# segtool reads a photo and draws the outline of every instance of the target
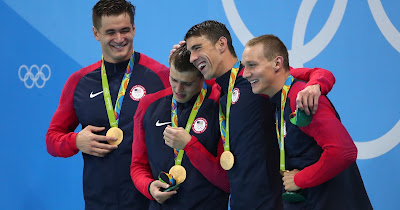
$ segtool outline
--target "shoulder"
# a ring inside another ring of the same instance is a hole
[[[149,106],[159,99],[172,94],[172,90],[171,87],[170,87],[163,90],[159,91],[155,93],[149,94],[142,98],[139,103],[138,109],[143,110],[147,109]]]
[[[79,70],[70,75],[66,83],[66,85],[72,86],[71,85],[75,86],[79,81],[80,79],[89,73],[100,68],[101,66],[101,60],[94,63]]]
[[[162,82],[164,87],[169,87],[170,85],[168,78],[169,76],[169,68],[155,60],[145,55],[146,54],[139,53],[140,57],[139,62],[138,60],[138,65],[145,67],[147,69],[148,69],[153,72],[160,78]]]
[[[169,68],[155,60],[142,53],[140,53],[140,58],[138,64],[143,66],[155,72],[164,71],[168,71],[169,73]]]

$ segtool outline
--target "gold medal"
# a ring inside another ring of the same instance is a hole
[[[169,174],[171,174],[176,181],[176,184],[179,184],[185,181],[186,177],[186,171],[184,167],[180,165],[175,165],[169,170]]]
[[[107,142],[111,145],[118,145],[122,142],[123,138],[123,132],[120,128],[116,127],[112,127],[107,131],[106,136],[116,137],[118,139],[115,141],[109,141]]]
[[[224,151],[221,156],[220,158],[220,162],[221,166],[224,170],[229,170],[233,167],[234,163],[234,158],[233,154],[229,151]]]

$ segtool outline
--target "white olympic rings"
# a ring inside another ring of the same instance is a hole
[[[34,64],[29,69],[27,65],[21,65],[18,71],[18,75],[20,80],[24,83],[26,87],[30,89],[35,85],[39,88],[43,88],[46,82],[50,79],[51,75],[51,71],[50,67],[46,64],[42,65],[39,69],[38,65]],[[48,73],[47,77],[43,71],[45,69],[47,69]],[[26,70],[25,74],[21,74],[22,70]],[[37,71],[35,75],[32,70],[33,70],[36,69]],[[39,81],[38,83],[39,79],[43,80],[40,84]],[[32,81],[32,83],[31,83],[27,81]]]
[[[327,21],[319,33],[308,43],[304,45],[304,39],[307,25],[309,18],[317,0],[304,0],[301,4],[297,15],[294,27],[292,41],[292,49],[289,50],[291,65],[295,67],[302,67],[307,62],[314,58],[325,49],[335,34],[342,21],[347,4],[347,0],[335,0],[332,11]],[[400,143],[400,119],[390,131],[377,139],[363,142],[355,142],[358,149],[358,159],[371,159],[382,155],[388,152]],[[380,0],[368,0],[368,4],[374,19],[381,32],[389,43],[400,53],[400,33],[393,25],[385,12]],[[234,32],[242,44],[245,45],[247,41],[254,37],[243,22],[237,10],[234,0],[222,0],[223,5],[226,16]]]

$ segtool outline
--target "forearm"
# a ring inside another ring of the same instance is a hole
[[[320,108],[313,119],[310,125],[300,129],[308,135],[313,137],[317,144],[324,150],[320,158],[316,163],[309,166],[300,171],[295,177],[295,181],[296,185],[302,188],[307,188],[316,186],[325,182],[331,179],[343,171],[355,161],[357,157],[357,149],[352,139],[345,128],[334,114],[334,111],[331,107],[328,100],[324,97],[322,99]]]
[[[143,116],[144,112],[140,103],[134,118],[134,135],[132,145],[132,156],[131,161],[130,172],[131,178],[136,188],[145,196],[149,199],[154,200],[149,191],[149,186],[152,181],[154,181],[148,159],[147,149],[145,141],[145,134],[143,126]]]
[[[290,68],[290,72],[292,76],[299,80],[302,80],[307,82],[307,86],[318,84],[320,85],[321,90],[321,94],[325,95],[329,93],[333,87],[335,83],[335,78],[333,74],[329,71],[321,68]]]
[[[131,177],[134,184],[137,189],[145,196],[150,200],[154,200],[149,191],[149,186],[154,179],[153,178],[151,172],[150,166],[147,164],[137,160],[136,160],[132,159],[130,170]]]
[[[218,150],[218,154],[216,158],[198,141],[196,137],[192,136],[192,138],[189,142],[184,149],[193,166],[202,173],[204,177],[214,185],[224,191],[228,193],[230,192],[229,188],[229,184],[228,177],[226,172],[220,165],[219,159],[221,154],[223,150],[221,141],[219,141]]]
[[[46,135],[46,144],[48,153],[53,156],[58,157],[69,157],[74,155],[78,153],[79,149],[76,147],[75,140],[77,133],[72,132],[68,132],[66,133],[61,131],[51,130],[49,129]]]
[[[75,140],[77,133],[73,132],[78,125],[78,121],[76,117],[73,109],[67,109],[66,104],[60,104],[52,119],[47,132],[46,137],[46,144],[48,153],[53,156],[60,157],[69,157],[74,155],[80,151],[76,146]]]

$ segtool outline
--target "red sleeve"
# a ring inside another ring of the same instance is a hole
[[[323,150],[323,152],[319,160],[315,163],[305,168],[295,175],[294,180],[296,185],[302,188],[310,188],[321,184],[331,179],[343,171],[353,163],[356,161],[357,155],[357,149],[352,139],[347,131],[340,121],[337,118],[333,107],[325,96],[321,96],[318,110],[313,117],[312,121],[307,127],[299,127],[303,132],[312,137]],[[299,83],[303,85],[297,85],[295,84],[289,92],[289,98],[295,99],[298,92],[304,88],[304,83]],[[292,110],[295,110],[296,106],[296,101],[292,99],[290,105]]]
[[[191,140],[184,149],[190,161],[195,168],[201,172],[204,177],[214,185],[218,187],[224,191],[230,193],[229,183],[227,173],[220,165],[220,157],[223,151],[224,151],[223,146],[221,138],[218,145],[217,157],[215,157],[198,141],[196,137],[192,136]]]
[[[53,156],[64,157],[69,157],[74,155],[80,152],[76,146],[75,141],[77,133],[73,132],[79,124],[74,108],[73,103],[73,97],[76,86],[79,81],[83,76],[89,72],[94,70],[100,66],[100,62],[96,63],[80,70],[81,71],[76,72],[70,76],[65,84],[63,89],[61,95],[58,107],[54,114],[49,126],[46,136],[46,144],[48,153]]]
[[[154,180],[151,173],[151,170],[148,159],[146,143],[145,142],[145,134],[143,126],[143,119],[145,111],[150,104],[149,100],[146,100],[152,95],[147,95],[140,101],[134,117],[134,134],[132,146],[132,156],[130,170],[130,174],[133,182],[136,188],[144,195],[149,199],[154,200],[149,191],[149,187],[150,183]]]
[[[335,78],[333,74],[329,71],[321,68],[294,68],[290,67],[290,74],[294,77],[299,80],[308,81],[307,86],[318,84],[320,85],[322,95],[327,95],[331,90],[335,82]]]

